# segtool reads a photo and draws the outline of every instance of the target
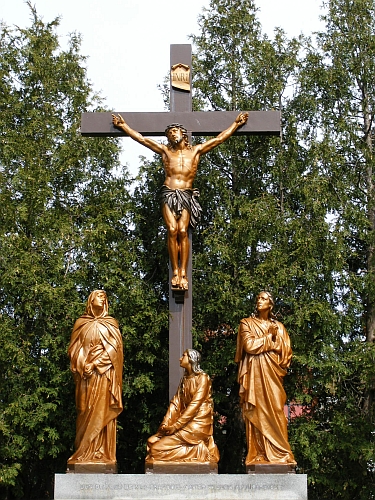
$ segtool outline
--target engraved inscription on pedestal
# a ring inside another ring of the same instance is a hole
[[[173,474],[117,475],[55,474],[55,500],[182,500],[276,500],[307,500],[307,476],[300,474],[260,474],[256,475],[246,474],[241,475],[191,474]]]

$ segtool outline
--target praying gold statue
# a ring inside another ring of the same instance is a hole
[[[187,349],[180,359],[180,366],[185,369],[185,373],[173,398],[157,433],[149,438],[147,444],[147,453],[146,462],[162,461],[171,462],[206,462],[217,463],[219,459],[219,453],[213,439],[213,404],[211,396],[211,382],[210,377],[200,369],[200,353],[192,349]]]
[[[237,349],[235,361],[239,363],[238,376],[240,400],[246,427],[247,449],[246,465],[261,464],[284,464],[294,466],[296,463],[288,441],[287,426],[287,420],[284,411],[286,396],[283,386],[283,378],[286,374],[292,358],[292,352],[289,336],[283,324],[275,320],[272,310],[274,306],[274,301],[270,293],[263,291],[257,297],[255,315],[241,320],[237,340]]]
[[[173,289],[188,290],[187,270],[189,251],[188,229],[189,225],[194,229],[200,218],[201,210],[198,200],[199,193],[197,189],[193,189],[193,182],[195,178],[200,157],[225,141],[240,127],[246,123],[248,118],[248,112],[239,114],[234,122],[224,131],[217,136],[203,143],[191,146],[188,141],[187,131],[181,124],[171,124],[165,131],[169,143],[165,145],[143,136],[128,125],[120,115],[113,115],[113,125],[123,131],[133,139],[154,152],[161,155],[165,171],[165,177],[164,184],[161,190],[162,214],[167,228],[168,236],[167,245],[172,268],[172,274],[171,285]]]
[[[68,459],[68,465],[73,464],[116,464],[116,418],[122,411],[122,391],[123,349],[122,338],[117,320],[108,315],[108,302],[106,294],[103,290],[95,290],[89,296],[85,313],[75,322],[68,351],[76,388],[75,392],[76,396],[77,417],[76,426],[75,453]]]

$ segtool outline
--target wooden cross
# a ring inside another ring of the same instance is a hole
[[[171,69],[170,102],[170,112],[119,112],[131,128],[139,132],[144,136],[163,136],[167,126],[173,123],[181,123],[188,131],[190,136],[209,136],[216,135],[227,128],[237,117],[239,111],[192,112],[191,72],[185,72],[186,68],[190,69],[192,60],[191,45],[183,45],[171,45],[170,58]],[[191,232],[189,232],[190,248],[188,272],[189,289],[179,294],[173,293],[170,289],[169,306],[170,315],[169,332],[169,393],[171,399],[175,393],[182,373],[179,367],[178,359],[185,350],[192,347],[192,279]],[[250,111],[247,123],[235,132],[234,135],[280,135],[280,111]],[[97,136],[112,137],[127,136],[112,125],[112,113],[101,113],[86,113],[82,114],[81,131],[82,136]],[[171,279],[172,272],[169,265]]]

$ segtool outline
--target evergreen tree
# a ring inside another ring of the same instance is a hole
[[[221,471],[232,472],[241,470],[241,464],[235,458],[241,449],[240,426],[236,412],[237,387],[234,383],[236,372],[233,360],[237,324],[240,318],[252,312],[251,300],[258,291],[267,288],[278,297],[278,313],[291,334],[295,360],[286,382],[288,398],[305,406],[304,416],[293,419],[290,426],[290,438],[301,472],[308,472],[311,494],[318,498],[368,498],[373,488],[373,447],[370,385],[374,373],[372,348],[363,343],[363,317],[369,325],[368,299],[372,281],[366,271],[371,253],[361,239],[370,237],[371,197],[361,195],[366,204],[357,204],[361,193],[369,193],[369,167],[354,171],[352,160],[345,171],[337,171],[337,155],[345,150],[344,157],[353,159],[353,140],[345,136],[338,142],[337,128],[344,126],[329,118],[329,111],[346,109],[349,92],[345,87],[350,68],[346,67],[333,83],[328,51],[307,50],[308,39],[288,40],[278,28],[272,41],[262,35],[253,2],[213,1],[200,19],[201,35],[196,37],[195,86],[198,90],[196,106],[208,109],[281,109],[283,116],[283,134],[281,144],[273,139],[258,138],[243,140],[235,138],[208,156],[201,164],[197,184],[202,194],[202,204],[207,210],[199,235],[195,239],[194,282],[194,318],[197,342],[210,360],[207,371],[214,377],[215,405],[220,416],[217,437],[222,455]],[[362,123],[371,123],[371,117],[359,113],[370,108],[358,100],[360,92],[351,99],[357,106],[352,116],[362,116]],[[365,9],[361,19],[356,1],[357,24],[372,28]],[[368,33],[361,42],[367,51],[366,61],[372,60]],[[335,104],[326,98],[343,91],[341,103]],[[361,132],[358,137],[362,144],[360,151],[369,147],[369,140]],[[337,49],[337,65],[343,58],[343,47]],[[352,119],[347,119],[347,130],[353,131]],[[345,10],[343,5],[336,5],[336,15]],[[223,422],[227,422],[224,437],[220,435]],[[358,184],[362,172],[366,172],[363,185]],[[298,52],[301,43],[306,53]],[[320,44],[327,34],[321,34]],[[358,75],[351,82],[358,82]]]
[[[374,1],[358,0],[353,2],[334,0],[325,2],[327,13],[324,18],[327,27],[307,49],[298,92],[293,104],[293,112],[299,125],[296,138],[304,152],[314,162],[305,164],[306,174],[315,171],[316,178],[326,185],[324,196],[319,198],[326,213],[325,220],[329,227],[331,245],[324,257],[332,261],[331,286],[327,288],[327,278],[324,276],[325,290],[331,306],[330,316],[322,315],[327,326],[320,341],[322,346],[311,349],[310,360],[306,364],[311,370],[310,390],[316,396],[315,405],[310,416],[296,426],[295,435],[301,454],[300,466],[311,477],[310,496],[318,499],[329,498],[361,499],[374,498],[374,410],[373,406],[374,376],[374,249],[374,201],[372,139],[372,125],[374,106]]]
[[[58,19],[44,24],[30,3],[32,25],[25,29],[11,29],[2,25],[0,37],[1,101],[0,201],[2,208],[0,223],[0,435],[0,498],[53,498],[53,473],[65,471],[67,459],[73,451],[75,428],[74,384],[70,373],[67,350],[74,321],[84,312],[85,302],[92,289],[103,288],[108,292],[111,313],[120,323],[124,338],[124,411],[119,420],[118,458],[120,471],[139,471],[144,454],[145,438],[151,434],[151,424],[165,408],[159,408],[160,394],[164,395],[166,374],[165,343],[161,333],[168,315],[158,307],[153,290],[144,280],[141,244],[133,232],[133,210],[128,172],[119,166],[117,141],[112,139],[82,138],[79,133],[80,114],[89,110],[101,110],[99,97],[94,95],[86,77],[84,57],[79,53],[80,37],[71,34],[68,49],[61,49],[57,36]]]
[[[291,278],[286,270],[289,260],[285,250],[288,245],[288,229],[284,222],[291,218],[285,199],[284,184],[287,173],[281,157],[287,153],[280,143],[280,138],[259,137],[234,137],[201,161],[196,184],[200,189],[204,214],[199,233],[194,238],[194,313],[193,317],[197,343],[202,349],[208,366],[207,371],[212,375],[215,394],[215,407],[218,413],[217,438],[221,453],[220,470],[224,472],[240,472],[244,470],[243,462],[245,450],[242,420],[238,405],[237,367],[234,362],[237,327],[240,319],[251,314],[253,307],[252,300],[259,291],[270,288],[277,295],[283,290],[284,297]],[[286,90],[295,77],[300,41],[295,39],[288,41],[281,30],[276,30],[274,41],[263,35],[256,14],[257,10],[253,1],[213,0],[199,19],[201,34],[193,38],[195,46],[194,73],[196,93],[195,105],[206,110],[258,110],[281,109],[287,102]]]

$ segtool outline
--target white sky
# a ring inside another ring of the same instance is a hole
[[[162,84],[169,69],[170,44],[191,43],[187,35],[199,33],[197,19],[203,7],[209,8],[210,0],[190,0],[174,2],[163,0],[32,0],[38,12],[47,23],[59,15],[62,21],[58,30],[63,45],[68,34],[75,31],[81,33],[83,38],[81,53],[89,57],[87,61],[88,75],[96,91],[100,91],[108,107],[120,111],[164,111],[163,99],[156,85]],[[284,29],[289,36],[296,36],[302,32],[307,35],[323,27],[318,18],[322,12],[320,8],[321,0],[255,0],[260,9],[258,16],[263,30],[271,37],[274,27],[278,26]],[[10,26],[16,25],[22,28],[30,25],[30,11],[24,0],[3,0],[0,11],[0,19]],[[123,138],[124,151],[121,158],[122,162],[128,164],[132,173],[137,172],[140,154],[152,159],[152,153],[128,138]]]

